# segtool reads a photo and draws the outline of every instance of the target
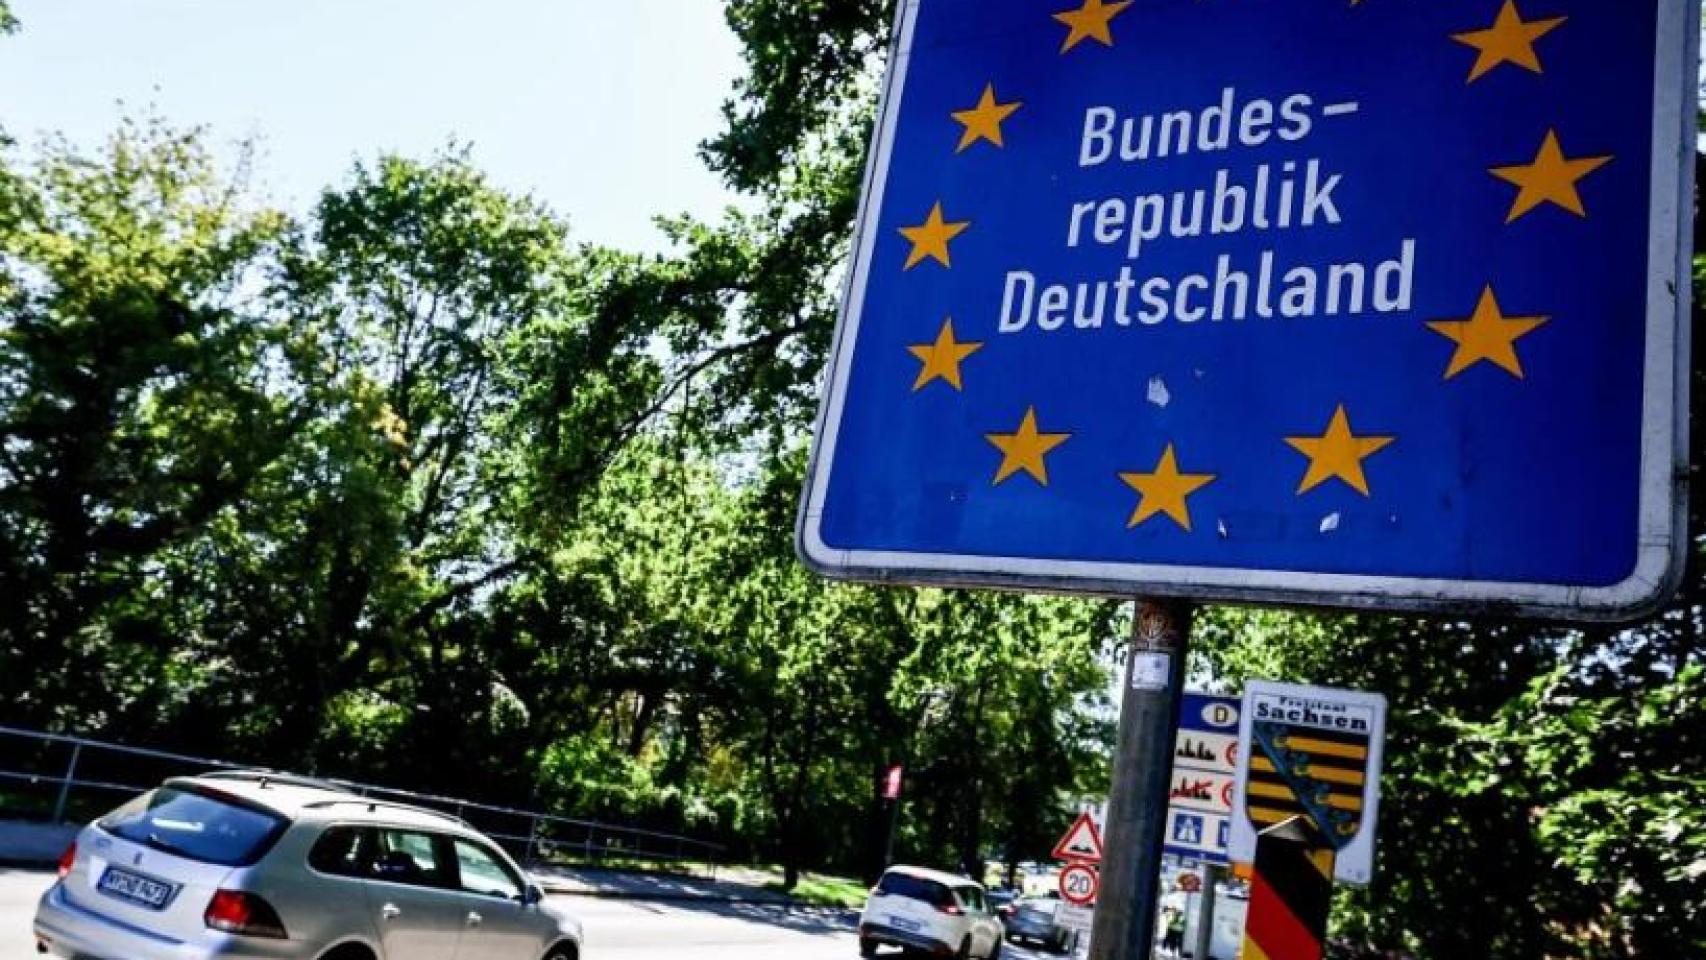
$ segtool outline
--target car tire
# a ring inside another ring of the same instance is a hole
[[[972,941],[969,935],[964,940],[959,950],[956,955],[957,960],[971,960],[971,955]]]
[[[878,951],[878,946],[876,942],[871,940],[861,938],[859,948],[861,958],[872,958],[876,956]]]
[[[573,950],[573,948],[563,947],[554,949],[551,953],[547,955],[546,960],[578,960],[578,956]]]
[[[993,944],[992,949],[985,960],[1000,960],[1003,953],[1004,943],[998,938]]]

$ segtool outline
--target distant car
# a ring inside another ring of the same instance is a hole
[[[998,890],[988,890],[986,896],[988,904],[995,914],[1003,919],[1010,915],[1017,902],[1023,897],[1019,891],[1008,889],[1000,889]]]
[[[1017,902],[1004,922],[1008,939],[1013,942],[1024,941],[1035,942],[1054,952],[1064,952],[1070,938],[1070,932],[1056,923],[1061,900],[1042,898],[1028,898]]]
[[[864,957],[875,957],[882,946],[894,946],[906,951],[921,951],[932,955],[999,960],[1003,946],[1004,929],[989,907],[983,886],[968,878],[915,867],[896,867],[888,869],[873,890],[859,922],[860,954]]]
[[[239,771],[170,780],[83,830],[60,864],[61,879],[41,898],[33,928],[39,953],[83,960],[579,960],[582,940],[581,924],[543,901],[543,894],[496,844],[458,819],[421,808],[370,800],[314,780]]]

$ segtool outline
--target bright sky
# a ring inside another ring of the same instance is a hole
[[[24,32],[0,41],[0,124],[20,140],[59,130],[81,145],[101,142],[123,112],[140,113],[151,105],[175,124],[207,124],[222,149],[249,135],[262,139],[258,177],[272,201],[300,211],[359,159],[387,150],[425,158],[453,138],[473,144],[476,162],[506,189],[532,193],[571,219],[576,238],[636,249],[657,249],[662,242],[650,218],[684,211],[712,217],[731,199],[695,156],[698,143],[720,130],[719,108],[740,66],[737,46],[722,19],[719,0],[52,0],[11,0]]]

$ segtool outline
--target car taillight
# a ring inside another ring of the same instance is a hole
[[[950,904],[951,905],[941,905],[937,906],[937,910],[942,913],[951,916],[961,916],[964,912],[959,906]]]
[[[57,869],[58,877],[62,879],[69,875],[73,867],[77,853],[77,844],[74,840],[60,858]]]
[[[287,935],[280,918],[272,906],[255,894],[238,891],[220,890],[215,893],[204,914],[205,923],[209,928],[245,936],[285,939]]]

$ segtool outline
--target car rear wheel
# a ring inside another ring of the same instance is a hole
[[[957,960],[970,960],[971,954],[972,941],[969,934],[963,942],[956,956]]]
[[[986,960],[1000,960],[1003,953],[1004,943],[999,939],[995,940]]]
[[[547,955],[546,960],[578,960],[578,955],[574,948],[569,946],[554,948],[551,953]]]
[[[866,958],[871,958],[877,956],[878,947],[877,943],[872,940],[861,938],[859,948],[861,957]]]

